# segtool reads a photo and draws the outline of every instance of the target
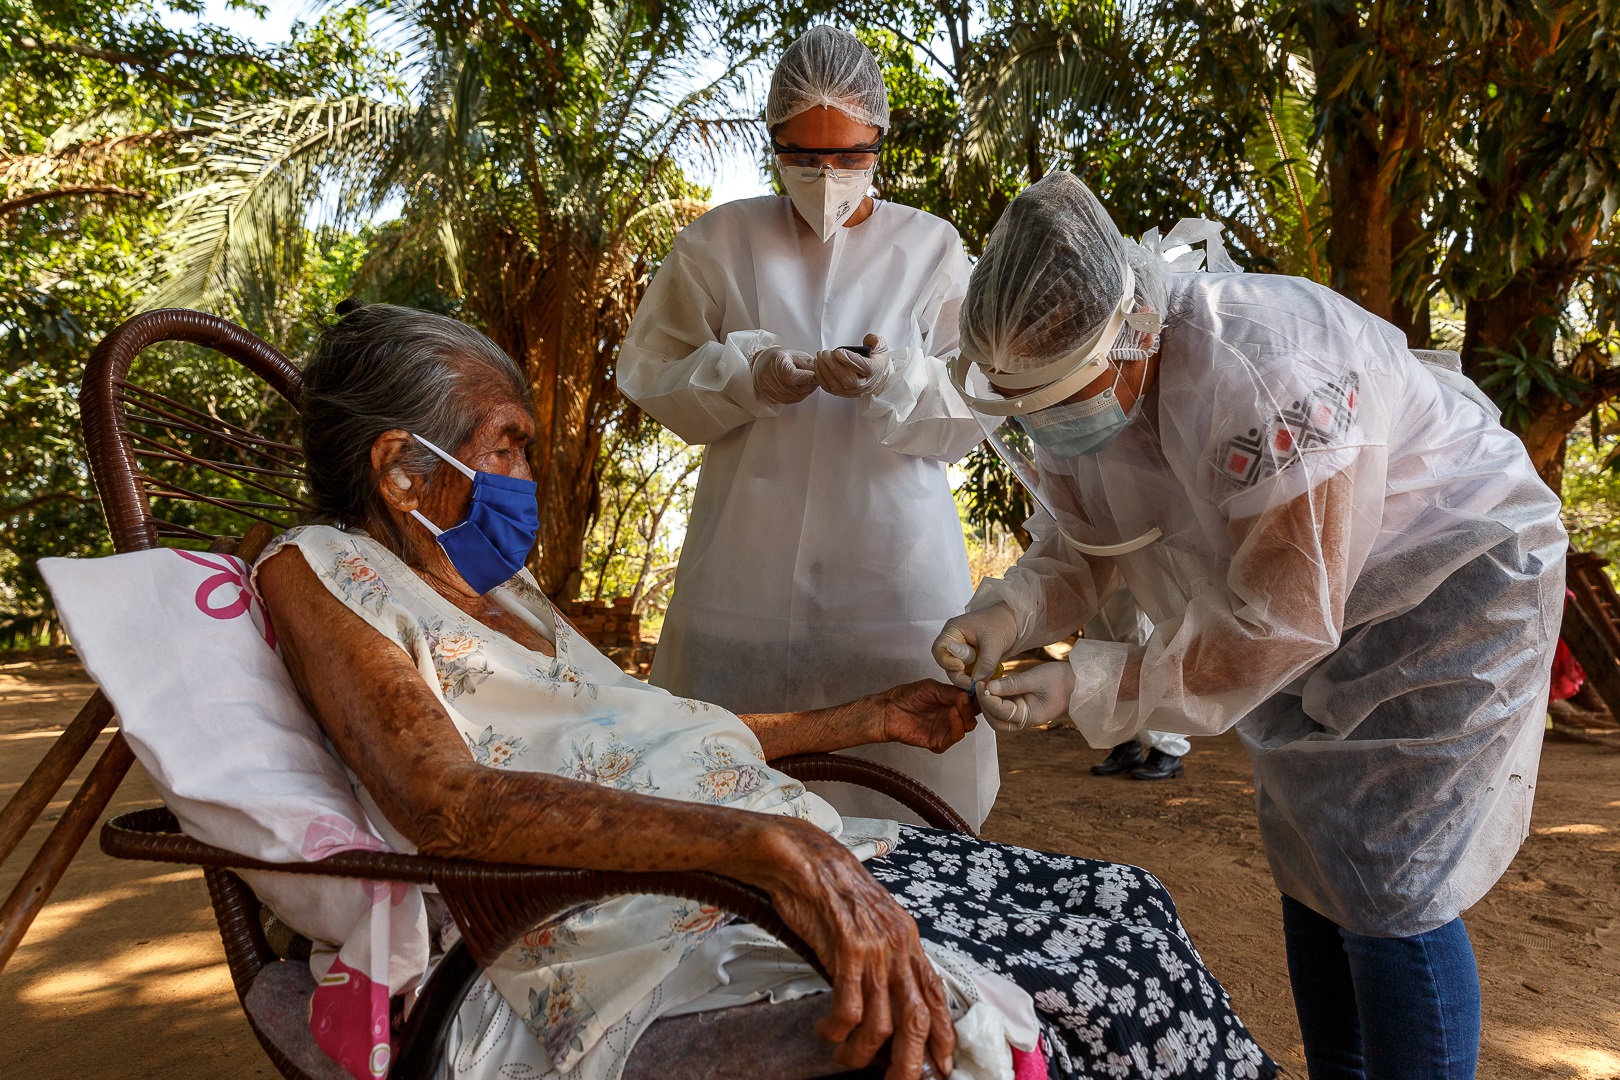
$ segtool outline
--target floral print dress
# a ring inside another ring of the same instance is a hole
[[[560,619],[526,570],[493,592],[496,600],[555,644],[555,658],[529,650],[455,608],[384,547],[362,533],[310,525],[285,533],[268,547],[259,562],[288,546],[296,547],[328,591],[407,654],[459,730],[476,762],[494,768],[549,772],[619,790],[807,819],[834,836],[842,836],[845,822],[826,802],[765,763],[759,741],[741,719],[717,706],[673,697],[624,673]],[[728,920],[710,906],[666,897],[631,896],[599,903],[521,940],[487,971],[488,980],[541,1044],[557,1073],[568,1073],[597,1042],[654,992],[694,949]],[[891,823],[863,822],[862,836],[843,839],[863,860],[893,849],[899,829]],[[396,851],[414,851],[355,779],[357,796],[378,831]]]

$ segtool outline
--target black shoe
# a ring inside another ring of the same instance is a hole
[[[1154,748],[1147,756],[1145,763],[1131,771],[1132,778],[1139,780],[1162,780],[1179,777],[1183,774],[1184,770],[1181,757],[1167,754]]]
[[[1144,764],[1144,757],[1141,744],[1134,739],[1115,746],[1104,762],[1091,766],[1092,775],[1107,776],[1130,772]]]

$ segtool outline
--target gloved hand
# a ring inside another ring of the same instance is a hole
[[[1076,686],[1075,670],[1066,662],[1047,662],[1023,671],[992,680],[981,686],[978,695],[979,707],[991,727],[998,731],[1016,731],[1054,721],[1069,714],[1069,704]]]
[[[971,690],[975,684],[992,677],[1001,661],[1011,652],[1018,636],[1018,620],[1010,607],[1002,602],[983,609],[967,612],[948,621],[932,645],[932,654],[951,682],[962,689]]]
[[[817,387],[815,357],[811,354],[787,349],[781,346],[768,346],[755,354],[751,361],[753,385],[756,396],[769,404],[778,405],[794,404],[809,396]]]
[[[891,369],[891,355],[884,339],[877,334],[867,334],[863,342],[872,351],[869,357],[840,348],[817,352],[815,359],[816,380],[821,389],[836,396],[851,398],[866,396],[876,391],[886,379]]]

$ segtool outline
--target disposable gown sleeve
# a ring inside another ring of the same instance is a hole
[[[966,291],[970,268],[960,242],[953,234],[949,249],[921,296],[914,316],[923,344],[894,351],[890,375],[876,392],[861,400],[861,415],[878,426],[881,445],[899,453],[949,462],[960,458],[983,438],[983,432],[950,382],[946,361],[959,347],[958,317]]]
[[[1233,443],[1217,423],[1204,460],[1204,475],[1216,477],[1208,496],[1225,519],[1231,555],[1224,575],[1193,594],[1182,613],[1157,623],[1145,646],[1081,640],[1068,657],[1077,677],[1069,715],[1094,747],[1113,746],[1143,729],[1209,735],[1226,730],[1338,648],[1344,628],[1344,606],[1379,533],[1387,475],[1387,408],[1382,394],[1352,394],[1337,400],[1359,415],[1352,421],[1314,435],[1297,413],[1279,409],[1268,418],[1251,413],[1238,425],[1271,441],[1261,451],[1264,467],[1246,471],[1241,482],[1223,483],[1214,470]],[[1310,387],[1278,393],[1276,399],[1311,402]]]
[[[1041,509],[1024,524],[1033,538],[1030,546],[1016,564],[1000,578],[984,578],[968,605],[969,612],[1004,603],[1018,619],[1019,635],[1013,653],[1056,642],[1079,630],[1100,608],[1102,600],[1119,584],[1119,574],[1110,558],[1084,555],[1064,540],[1055,520]],[[1050,497],[1062,489],[1048,489]]]
[[[616,371],[620,391],[691,445],[711,443],[753,420],[780,415],[780,408],[755,396],[750,361],[761,348],[782,344],[780,337],[759,329],[720,334],[723,309],[705,279],[703,265],[678,240],[640,302],[619,354]]]

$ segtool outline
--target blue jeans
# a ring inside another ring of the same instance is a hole
[[[1381,939],[1353,933],[1284,894],[1282,901],[1288,967],[1311,1080],[1471,1080],[1475,1075],[1481,1029],[1481,996],[1474,954],[1461,918],[1417,936]]]

